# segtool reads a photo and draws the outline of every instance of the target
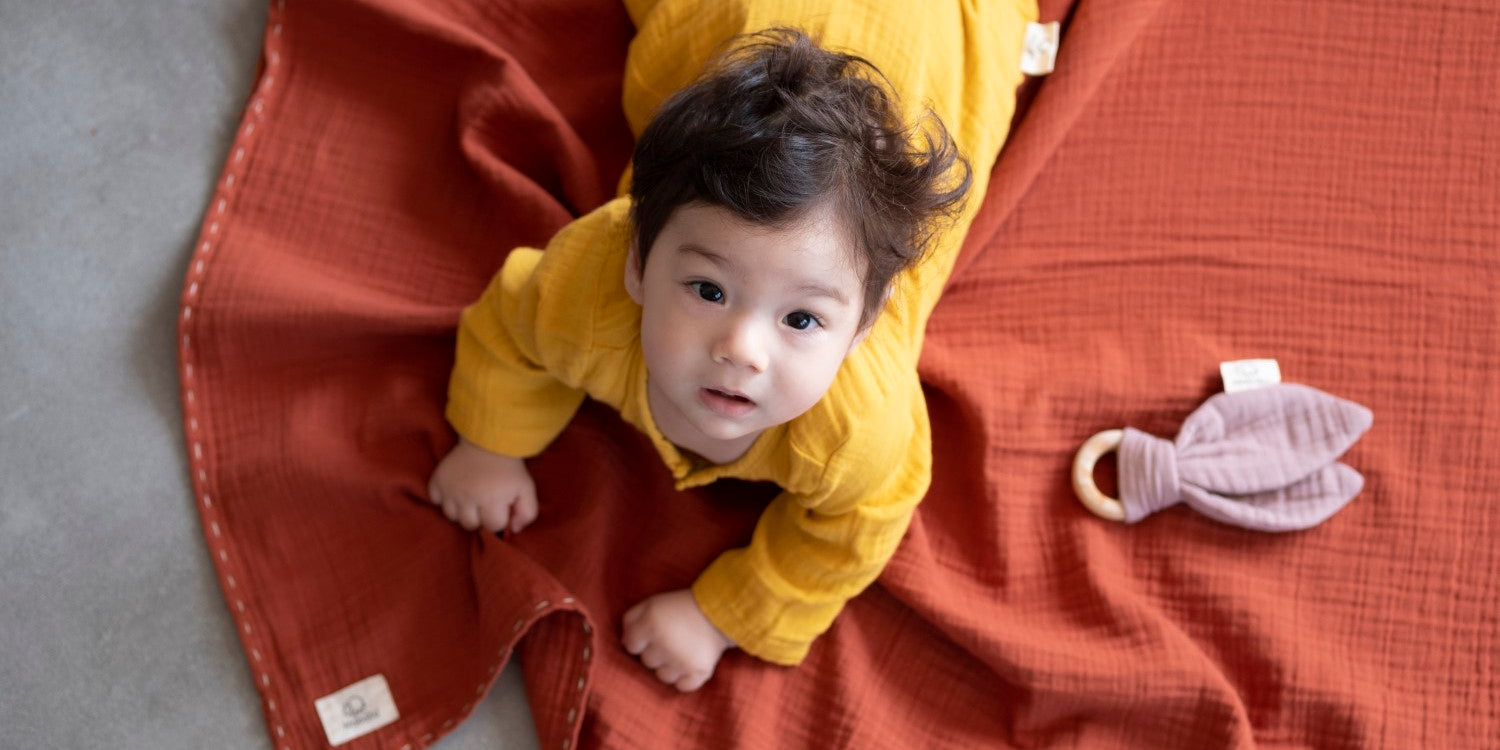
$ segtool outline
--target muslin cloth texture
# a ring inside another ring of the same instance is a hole
[[[619,3],[596,0],[277,0],[269,4],[262,63],[186,266],[178,335],[186,461],[210,554],[273,747],[325,747],[315,699],[378,673],[389,682],[401,719],[342,748],[429,747],[478,709],[500,667],[519,657],[541,748],[1312,748],[1489,748],[1499,734],[1500,550],[1494,490],[1500,483],[1500,220],[1492,177],[1500,172],[1500,7],[1489,0],[1364,4],[1247,0],[1085,0],[1041,3],[1040,20],[1064,22],[1056,72],[1024,87],[1013,130],[926,333],[919,369],[933,431],[933,483],[889,565],[792,670],[729,653],[706,688],[684,697],[662,686],[618,645],[618,618],[639,598],[688,583],[718,552],[746,542],[772,490],[735,481],[678,493],[652,446],[610,410],[590,402],[531,468],[549,504],[535,525],[511,541],[462,532],[422,499],[427,476],[453,439],[442,414],[459,310],[478,296],[511,247],[542,244],[571,219],[613,198],[632,142],[620,95],[634,24]],[[1262,534],[1176,511],[1132,527],[1101,523],[1078,504],[1068,480],[1073,450],[1089,435],[1120,424],[1165,437],[1220,387],[1203,364],[1272,355],[1300,379],[1371,408],[1379,422],[1342,458],[1365,476],[1364,490],[1331,521],[1297,534]]]
[[[1363,486],[1363,477],[1351,467],[1335,461],[1369,429],[1373,416],[1367,408],[1303,385],[1279,384],[1214,396],[1187,418],[1175,439],[1169,441],[1126,427],[1118,455],[1119,487],[1127,524],[1180,502],[1217,521],[1260,531],[1290,531],[1308,528],[1326,520],[1354,498]]]

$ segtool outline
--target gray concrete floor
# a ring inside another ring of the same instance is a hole
[[[177,301],[194,236],[251,84],[265,20],[265,4],[257,0],[144,0],[128,3],[0,0],[0,374],[0,746],[8,748],[270,748],[253,685],[206,553],[190,488],[182,442],[174,338]],[[439,746],[445,749],[537,747],[514,665],[475,716]]]

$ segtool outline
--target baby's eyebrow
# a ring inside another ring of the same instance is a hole
[[[684,242],[678,249],[678,253],[694,254],[699,255],[727,272],[735,271],[735,265],[730,259],[692,242]]]
[[[814,296],[822,296],[830,298],[842,305],[847,305],[848,301],[844,295],[837,289],[809,281],[796,288],[798,292]]]

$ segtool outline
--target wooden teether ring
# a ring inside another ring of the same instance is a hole
[[[1075,493],[1083,504],[1092,512],[1104,519],[1123,522],[1125,515],[1124,507],[1120,500],[1105,495],[1096,485],[1093,474],[1097,462],[1104,455],[1119,448],[1123,438],[1123,429],[1101,431],[1085,441],[1076,454],[1072,472],[1072,482]]]

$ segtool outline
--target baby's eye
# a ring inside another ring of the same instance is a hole
[[[698,295],[702,299],[709,302],[717,303],[722,301],[724,296],[722,289],[715,284],[703,281],[695,281],[688,284]]]
[[[796,330],[808,330],[817,325],[820,325],[820,321],[813,315],[804,311],[799,311],[788,314],[783,320],[787,325]]]

